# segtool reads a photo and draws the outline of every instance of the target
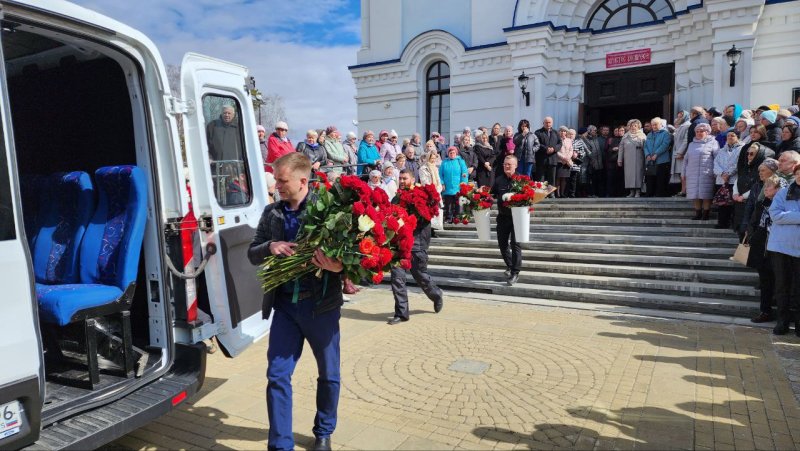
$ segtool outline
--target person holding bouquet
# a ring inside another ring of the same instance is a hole
[[[340,384],[340,310],[343,303],[341,273],[344,267],[341,261],[328,257],[318,248],[310,262],[319,269],[321,278],[312,273],[283,284],[265,293],[262,303],[263,318],[268,319],[274,311],[267,353],[267,406],[269,422],[268,448],[273,449],[293,449],[294,443],[292,424],[292,374],[303,350],[304,342],[308,341],[316,359],[319,373],[317,385],[317,410],[313,430],[316,439],[314,449],[330,449],[330,438],[336,426]],[[309,198],[310,159],[301,153],[290,153],[276,160],[273,168],[280,201],[269,205],[264,209],[253,240],[248,250],[248,258],[253,265],[260,265],[269,256],[292,256],[297,245],[294,241],[302,225],[301,217]]]
[[[518,280],[522,264],[522,258],[521,245],[516,241],[511,212],[510,208],[503,205],[503,195],[510,192],[512,187],[512,178],[516,173],[518,162],[514,155],[507,155],[503,161],[503,173],[496,177],[490,193],[498,200],[498,214],[496,220],[496,230],[499,249],[506,266],[505,274],[509,286],[515,284]]]
[[[419,218],[414,234],[414,243],[412,249],[411,267],[410,271],[417,284],[434,304],[434,312],[439,313],[443,307],[443,294],[441,289],[437,287],[427,272],[428,252],[431,236],[431,223]],[[395,304],[395,312],[393,318],[388,321],[388,325],[394,325],[409,320],[409,313],[408,298],[406,286],[406,273],[402,267],[393,267],[391,271],[391,283]],[[393,200],[394,204],[400,203],[402,192],[421,188],[415,188],[413,174],[407,169],[402,169],[399,175],[399,187],[398,194]]]

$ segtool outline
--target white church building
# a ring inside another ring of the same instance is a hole
[[[449,138],[466,126],[515,124],[526,117],[537,129],[545,116],[553,116],[557,125],[620,124],[631,118],[673,117],[675,111],[697,105],[723,107],[734,102],[747,106],[794,103],[800,91],[800,0],[362,0],[362,42],[356,65],[349,67],[355,83],[360,131],[393,128],[403,137],[419,131],[424,137],[437,130]],[[519,85],[526,84],[527,100]]]

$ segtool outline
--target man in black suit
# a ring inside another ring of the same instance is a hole
[[[539,150],[536,155],[535,180],[540,181],[547,181],[549,185],[555,186],[556,176],[556,171],[558,163],[558,158],[557,153],[561,146],[561,140],[559,135],[553,128],[553,117],[546,117],[543,122],[543,127],[535,132],[540,145]]]
[[[504,206],[504,195],[510,192],[512,178],[516,172],[518,161],[516,157],[512,155],[507,155],[503,162],[503,173],[497,176],[491,189],[491,193],[497,201],[498,205],[498,213],[496,221],[496,227],[498,246],[507,268],[505,272],[508,285],[512,285],[518,281],[522,263],[521,245],[516,240],[510,208]]]

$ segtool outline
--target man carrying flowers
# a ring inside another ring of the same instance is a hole
[[[510,208],[504,205],[504,195],[512,191],[512,179],[516,171],[518,163],[516,157],[508,154],[503,161],[503,173],[496,177],[490,193],[498,200],[498,213],[496,221],[496,230],[499,249],[507,268],[505,272],[508,285],[512,285],[518,281],[522,263],[521,245],[516,241],[511,212]]]
[[[438,214],[439,197],[434,185],[428,185],[424,187],[414,187],[414,175],[407,169],[402,169],[399,175],[399,189],[393,203],[398,204],[410,213],[414,212],[418,216],[417,224],[413,236],[413,244],[411,251],[410,271],[416,282],[434,304],[434,312],[439,313],[443,307],[443,293],[432,280],[427,272],[428,252],[431,236],[431,228],[430,219]],[[387,322],[392,325],[409,320],[409,311],[405,268],[401,266],[391,268],[391,285],[395,302],[394,317]]]
[[[317,410],[313,430],[316,440],[314,449],[330,449],[330,438],[336,426],[340,384],[340,308],[343,303],[341,273],[344,267],[341,261],[327,256],[317,248],[311,262],[319,271],[292,280],[266,292],[262,304],[263,318],[268,319],[274,310],[267,354],[268,365],[267,406],[269,421],[268,449],[294,449],[292,423],[292,391],[291,378],[306,339],[316,358],[319,374],[317,385]],[[294,241],[303,224],[302,215],[308,202],[316,202],[309,193],[310,159],[299,153],[290,153],[276,160],[273,167],[276,185],[281,201],[267,206],[262,215],[254,238],[248,250],[248,258],[253,265],[260,265],[270,256],[288,257],[294,255],[297,245]]]

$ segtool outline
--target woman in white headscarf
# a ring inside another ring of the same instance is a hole
[[[632,119],[627,122],[628,130],[622,138],[619,146],[618,165],[624,168],[624,179],[626,189],[630,190],[630,194],[626,197],[640,197],[641,189],[643,185],[644,173],[644,156],[643,149],[646,136],[641,130],[641,122],[637,119]]]

